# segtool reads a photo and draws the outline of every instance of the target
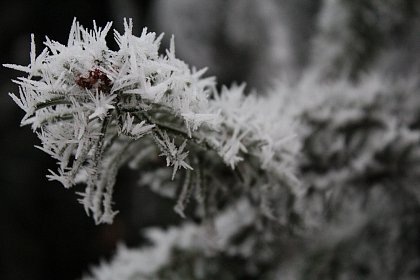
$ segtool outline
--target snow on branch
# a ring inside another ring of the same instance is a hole
[[[102,28],[94,24],[93,29],[86,29],[75,20],[72,25],[67,45],[46,38],[45,49],[37,56],[33,35],[31,45],[30,64],[26,66],[7,64],[3,65],[27,74],[13,81],[19,86],[19,94],[9,94],[19,107],[25,111],[21,125],[31,125],[41,141],[39,148],[57,160],[59,166],[57,171],[51,171],[47,179],[59,181],[68,189],[79,183],[87,185],[79,201],[83,204],[88,215],[92,214],[97,223],[111,223],[116,212],[112,208],[112,194],[118,169],[127,162],[134,160],[139,153],[151,145],[156,148],[142,160],[147,161],[160,155],[166,157],[167,165],[173,167],[172,180],[180,168],[199,175],[200,158],[203,153],[207,153],[240,175],[239,164],[251,166],[256,170],[261,168],[273,171],[274,176],[293,178],[293,154],[297,153],[296,145],[288,145],[294,133],[290,122],[276,106],[270,106],[270,112],[262,113],[268,105],[253,95],[245,96],[243,86],[224,87],[221,92],[217,91],[214,77],[203,78],[206,69],[197,70],[175,57],[174,37],[164,55],[158,51],[163,35],[158,36],[145,28],[139,37],[132,33],[133,25],[131,20],[125,21],[123,34],[114,30],[114,39],[118,46],[117,50],[111,50],[107,45],[106,38],[111,29],[111,22]],[[277,162],[284,167],[279,170]],[[196,184],[199,176],[194,176]],[[249,178],[243,182],[253,181]]]

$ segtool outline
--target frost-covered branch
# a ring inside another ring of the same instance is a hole
[[[103,29],[94,24],[93,31],[84,28],[74,20],[66,46],[47,38],[45,43],[46,47],[37,57],[33,36],[31,47],[31,60],[28,67],[8,64],[4,66],[28,73],[26,77],[19,78],[15,81],[19,86],[19,94],[10,94],[13,99],[26,113],[21,125],[31,125],[42,142],[40,148],[58,161],[59,167],[57,171],[50,171],[49,179],[59,181],[68,189],[79,183],[85,184],[86,188],[79,201],[83,204],[88,214],[93,214],[96,223],[111,223],[116,212],[111,208],[113,188],[118,169],[130,160],[134,160],[139,152],[151,145],[155,148],[143,161],[147,161],[159,155],[164,157],[168,166],[173,167],[172,180],[180,168],[198,174],[193,163],[205,154],[240,175],[242,167],[249,170],[267,169],[271,175],[263,177],[266,182],[273,181],[272,176],[277,177],[290,187],[298,182],[293,177],[293,156],[298,147],[289,141],[293,135],[292,126],[276,105],[271,107],[269,112],[261,113],[268,104],[252,95],[245,97],[244,86],[224,87],[221,92],[217,92],[214,78],[203,78],[206,69],[197,71],[175,57],[174,38],[165,54],[158,53],[161,37],[144,29],[139,37],[132,34],[132,21],[125,21],[123,34],[114,30],[114,39],[118,46],[117,51],[107,48],[106,37],[111,29],[110,22]],[[244,195],[254,184],[256,172],[250,172],[241,187]],[[198,176],[193,176],[192,183],[184,183],[187,189],[198,181]],[[178,211],[186,206],[178,204]]]

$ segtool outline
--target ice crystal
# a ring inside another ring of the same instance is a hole
[[[50,171],[49,180],[60,181],[67,189],[79,183],[85,184],[86,188],[79,201],[83,204],[87,213],[92,214],[97,223],[111,222],[116,213],[112,208],[112,193],[118,169],[128,161],[147,161],[156,156],[157,151],[166,158],[167,165],[173,167],[172,180],[180,169],[187,169],[185,179],[189,178],[190,169],[196,174],[191,182],[198,183],[200,159],[205,151],[233,169],[247,157],[260,159],[256,165],[250,160],[247,165],[266,168],[272,160],[280,160],[285,168],[277,171],[282,176],[293,171],[289,168],[293,159],[281,156],[284,148],[293,154],[297,152],[281,142],[293,133],[286,119],[280,130],[274,128],[273,124],[282,113],[274,108],[269,118],[263,118],[261,112],[265,105],[252,95],[245,97],[243,86],[224,87],[220,93],[216,90],[214,78],[203,78],[206,69],[197,70],[176,58],[173,36],[166,54],[159,54],[159,47],[162,37],[144,29],[139,37],[132,34],[133,25],[130,19],[124,22],[124,33],[114,32],[114,39],[118,46],[117,50],[108,49],[106,38],[111,28],[111,22],[103,28],[94,25],[92,30],[84,28],[77,22],[73,21],[67,45],[46,38],[46,47],[37,57],[33,35],[31,45],[30,64],[26,66],[8,64],[4,66],[29,74],[14,81],[19,85],[19,95],[10,94],[13,99],[26,113],[22,120],[22,125],[31,125],[43,144],[39,147],[58,161],[58,171]],[[181,193],[176,209],[182,216],[186,201]],[[156,148],[145,157],[140,157],[138,152],[153,144]],[[190,193],[191,183],[184,183],[186,193]]]

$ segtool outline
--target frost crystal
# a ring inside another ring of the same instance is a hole
[[[94,24],[93,30],[86,29],[74,20],[67,45],[46,38],[46,48],[36,57],[33,35],[31,47],[31,61],[27,67],[9,64],[4,66],[28,73],[27,77],[18,78],[15,82],[19,85],[19,95],[10,94],[13,100],[26,112],[21,125],[31,125],[43,144],[39,147],[58,161],[58,171],[50,171],[49,180],[60,181],[67,189],[79,183],[87,185],[79,201],[83,204],[87,213],[92,214],[97,223],[111,223],[116,212],[111,208],[113,189],[118,169],[128,161],[137,162],[131,166],[138,166],[140,161],[149,161],[159,153],[166,158],[167,165],[173,167],[172,180],[180,169],[186,169],[184,187],[176,208],[181,215],[193,186],[198,190],[203,189],[202,171],[203,157],[208,155],[212,158],[210,166],[217,166],[216,161],[223,162],[233,170],[247,157],[258,159],[256,164],[250,161],[243,165],[245,169],[267,168],[272,161],[280,161],[285,168],[274,172],[281,174],[292,172],[291,167],[292,158],[278,156],[284,148],[293,154],[297,151],[282,144],[283,140],[293,134],[286,119],[280,130],[274,128],[273,124],[279,117],[280,112],[274,108],[269,118],[262,118],[260,113],[265,107],[255,96],[244,97],[244,86],[224,87],[221,93],[216,92],[214,78],[201,78],[206,70],[196,70],[175,57],[174,37],[171,41],[170,46],[165,55],[159,55],[159,45],[162,37],[144,30],[139,37],[132,34],[132,20],[124,22],[124,34],[113,31],[118,50],[108,49],[105,39],[111,28],[111,22],[101,29]],[[156,147],[144,157],[138,155],[150,145]],[[250,183],[251,178],[243,182]]]

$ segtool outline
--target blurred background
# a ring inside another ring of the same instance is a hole
[[[418,73],[420,48],[420,2],[416,0],[237,0],[166,0],[144,1],[137,0],[101,1],[2,0],[0,4],[0,63],[29,64],[30,34],[34,33],[39,55],[45,36],[60,42],[66,42],[69,30],[74,17],[86,27],[91,27],[94,19],[100,27],[110,20],[116,30],[122,30],[123,17],[133,18],[136,33],[140,33],[144,26],[158,33],[165,32],[164,47],[168,44],[171,34],[175,35],[177,56],[198,68],[209,67],[208,75],[215,75],[220,84],[246,81],[249,88],[262,92],[272,89],[278,81],[298,81],[301,76],[314,71],[325,79],[336,79],[344,76],[356,80],[364,73],[372,71],[404,77],[410,73]],[[111,256],[118,241],[133,246],[141,244],[140,229],[149,226],[171,224],[178,219],[172,211],[172,202],[158,198],[147,189],[137,187],[138,174],[125,168],[120,174],[116,188],[116,207],[120,211],[114,224],[96,226],[76,201],[75,192],[66,190],[56,182],[50,182],[44,177],[48,169],[55,169],[55,163],[49,156],[34,147],[39,141],[29,127],[18,127],[23,114],[8,96],[7,92],[17,92],[17,86],[10,81],[21,74],[4,67],[0,72],[0,252],[0,279],[77,279],[92,264]]]

